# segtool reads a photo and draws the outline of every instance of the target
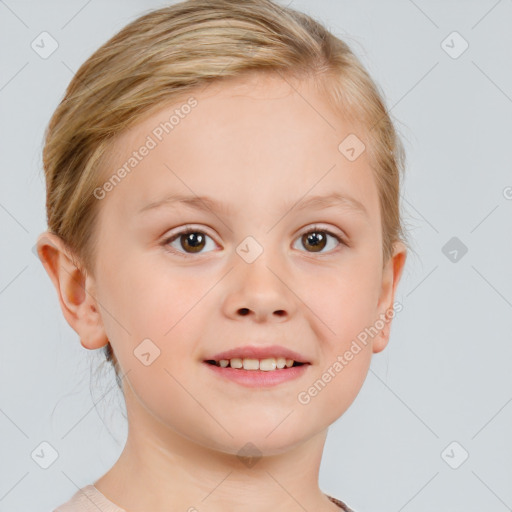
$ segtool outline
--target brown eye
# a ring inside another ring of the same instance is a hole
[[[216,246],[210,236],[199,230],[190,228],[186,230],[181,231],[166,239],[163,243],[164,246],[171,246],[173,251],[185,256],[189,254],[194,254],[202,252],[209,252],[204,250],[208,245],[208,239],[212,240],[213,248]]]
[[[191,233],[181,234],[180,237],[180,243],[182,248],[187,251],[189,250],[194,253],[199,252],[204,248],[205,244],[205,238],[203,234],[199,232],[189,232]]]
[[[302,236],[302,243],[304,247],[311,247],[313,252],[317,252],[322,250],[326,245],[326,236],[322,232],[318,231],[307,233]]]
[[[313,229],[303,234],[300,238],[301,245],[308,250],[306,252],[322,252],[327,253],[332,251],[328,250],[324,251],[329,242],[329,237],[336,241],[334,249],[339,245],[344,243],[341,237],[327,230],[316,228]]]

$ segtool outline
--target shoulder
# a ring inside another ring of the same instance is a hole
[[[342,501],[329,495],[326,496],[334,503],[340,507],[340,509],[346,512],[355,512],[350,508]]]
[[[70,499],[56,508],[53,512],[86,512],[95,508],[94,502],[91,501],[91,486],[88,485],[75,492]]]
[[[98,512],[99,509],[103,512],[123,512],[122,510],[109,501],[92,485],[88,485],[78,490],[69,500],[58,507],[52,512]]]

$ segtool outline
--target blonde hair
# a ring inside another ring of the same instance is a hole
[[[399,200],[400,182],[405,160],[404,151],[377,86],[347,44],[333,35],[318,22],[307,15],[269,0],[188,0],[146,13],[126,26],[92,54],[73,77],[46,130],[43,160],[47,188],[46,201],[48,230],[59,236],[76,259],[75,263],[84,272],[94,276],[96,246],[95,229],[100,203],[92,192],[104,182],[102,169],[114,137],[139,122],[163,106],[177,101],[212,82],[253,72],[268,72],[296,78],[314,78],[332,107],[343,118],[364,129],[367,139],[358,131],[357,136],[364,140],[379,191],[383,241],[382,251],[384,263],[392,255],[394,242],[400,241],[408,245],[401,221]],[[107,360],[116,362],[109,342],[105,348]]]

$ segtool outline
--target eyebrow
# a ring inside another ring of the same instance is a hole
[[[191,196],[179,194],[171,194],[157,201],[149,203],[141,208],[138,212],[139,214],[164,207],[171,207],[179,204],[194,209],[204,211],[213,211],[230,216],[235,214],[232,207],[207,196]],[[365,207],[360,201],[348,195],[334,192],[329,194],[312,196],[295,204],[284,204],[283,208],[285,212],[292,210],[296,210],[301,211],[310,208],[343,207],[368,217],[368,213]]]

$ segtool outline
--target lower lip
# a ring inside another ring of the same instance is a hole
[[[236,369],[228,367],[225,368],[204,362],[213,372],[219,376],[247,387],[269,387],[298,378],[306,372],[310,364],[305,364],[298,366],[269,371]]]

